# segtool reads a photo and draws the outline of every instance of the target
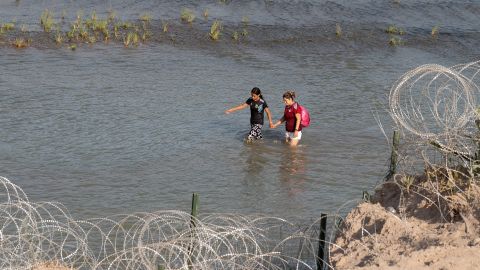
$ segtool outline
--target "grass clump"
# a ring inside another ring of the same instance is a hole
[[[139,42],[139,38],[138,33],[134,32],[129,32],[124,38],[124,46],[127,47],[133,46],[137,46]]]
[[[162,28],[164,33],[167,33],[168,31],[169,24],[166,22],[162,22]]]
[[[138,33],[135,32],[133,35],[132,39],[133,45],[137,46],[139,42],[140,39]]]
[[[410,193],[410,190],[413,185],[415,181],[415,177],[411,175],[404,175],[400,180],[400,186],[404,188],[407,193]]]
[[[239,31],[234,31],[232,35],[232,39],[236,41],[240,40],[239,39],[239,35],[240,36],[238,32]]]
[[[64,40],[64,37],[61,31],[59,30],[61,29],[57,29],[57,31],[55,35],[55,40],[57,44],[62,44]]]
[[[222,26],[221,22],[217,20],[215,20],[212,25],[210,29],[210,31],[209,35],[211,39],[215,41],[218,40],[221,34]]]
[[[116,18],[116,12],[112,10],[108,11],[107,21],[108,20],[110,22],[114,22]]]
[[[92,13],[91,18],[87,18],[84,23],[85,26],[89,29],[94,30],[95,26],[96,26],[97,20],[96,12],[95,9]]]
[[[5,23],[0,26],[0,30],[2,33],[7,31],[11,31],[15,29],[15,24],[13,23]]]
[[[82,26],[79,30],[79,37],[80,39],[84,39],[84,40],[88,38],[89,37],[89,33],[88,33],[87,29],[86,29],[83,27]]]
[[[134,27],[133,24],[133,23],[126,21],[124,22],[122,22],[119,24],[121,28],[125,30],[130,29]]]
[[[102,34],[106,42],[108,40],[110,36],[108,20],[99,20],[95,22],[93,26],[93,30]]]
[[[431,36],[435,38],[438,37],[439,33],[439,28],[438,26],[434,26],[431,31]]]
[[[148,39],[152,37],[152,33],[150,31],[146,30],[142,33],[141,37],[142,41],[142,42],[146,42]]]
[[[405,42],[399,37],[398,36],[394,36],[389,39],[389,45],[393,47],[404,45]]]
[[[120,32],[119,30],[120,26],[117,24],[116,23],[113,27],[113,31],[115,39],[116,39],[120,36]]]
[[[406,34],[404,33],[406,32],[402,29],[394,25],[391,25],[387,27],[388,28],[384,31],[390,35],[390,38],[388,42],[390,46],[396,47],[397,46],[404,45],[404,41],[398,36]]]
[[[41,15],[40,22],[45,32],[50,32],[54,24],[53,15],[47,8]]]
[[[95,36],[88,36],[87,41],[87,42],[91,44],[96,43],[97,39]]]
[[[404,35],[405,33],[406,32],[402,29],[394,25],[390,25],[390,27],[389,25],[385,31],[386,33],[391,34]]]
[[[148,13],[145,13],[140,16],[140,20],[144,22],[150,22],[152,20],[152,16]]]
[[[12,45],[16,48],[24,48],[28,47],[30,42],[28,42],[30,41],[23,38],[15,38],[15,39],[12,43]]]
[[[72,41],[73,40],[77,41],[82,40],[87,40],[89,35],[87,23],[89,26],[91,22],[92,21],[88,20],[84,22],[82,16],[82,12],[78,12],[76,20],[70,25],[70,29],[71,30],[66,33],[67,38]]]
[[[341,37],[342,35],[342,29],[340,25],[340,24],[337,23],[336,26],[336,35],[337,37]]]
[[[194,21],[195,17],[195,16],[192,10],[185,8],[181,10],[181,19],[183,22],[192,23]]]

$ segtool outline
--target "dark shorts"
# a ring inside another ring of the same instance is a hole
[[[251,129],[247,137],[247,140],[260,139],[264,138],[263,137],[261,128],[262,130],[263,125],[259,124],[251,124]]]

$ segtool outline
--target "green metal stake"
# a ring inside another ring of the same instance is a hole
[[[391,179],[394,175],[396,172],[396,167],[398,160],[398,151],[400,140],[400,134],[399,132],[395,130],[393,134],[392,150],[391,154],[390,163],[389,172],[386,178],[387,181]]]
[[[191,217],[190,227],[192,239],[192,242],[188,249],[189,259],[188,269],[191,270],[192,268],[193,259],[192,256],[192,252],[194,244],[193,240],[195,236],[196,221],[198,213],[198,208],[199,196],[197,193],[193,193],[192,198]]]
[[[477,150],[475,158],[475,162],[476,160],[477,164],[480,159],[480,141],[477,136]],[[477,119],[476,121],[475,119],[475,123],[478,131],[480,131],[480,119]],[[479,112],[479,108],[477,108],[477,116]]]
[[[198,212],[198,206],[199,196],[197,193],[193,193],[192,198],[191,216],[191,226],[189,227],[196,227],[196,223],[195,219],[197,218]]]
[[[322,213],[321,214],[320,230],[319,237],[319,244],[317,260],[317,270],[323,270],[324,264],[325,244],[326,227],[327,219],[327,215]]]

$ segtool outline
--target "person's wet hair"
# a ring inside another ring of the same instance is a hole
[[[264,100],[263,95],[262,97],[261,91],[258,87],[254,87],[251,91],[251,95],[252,94],[258,95],[262,100]]]
[[[286,91],[283,95],[283,98],[291,99],[294,100],[296,96],[294,91],[290,90]]]

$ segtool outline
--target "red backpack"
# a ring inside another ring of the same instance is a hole
[[[298,105],[301,110],[301,124],[302,128],[304,128],[309,127],[310,123],[310,116],[308,110],[303,106],[297,103],[295,105],[295,109],[297,109],[296,106]]]

